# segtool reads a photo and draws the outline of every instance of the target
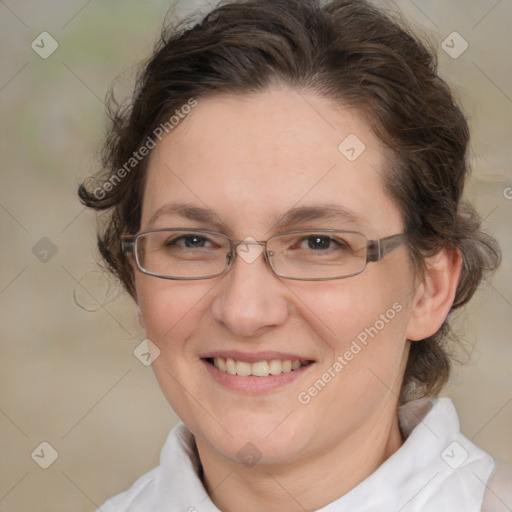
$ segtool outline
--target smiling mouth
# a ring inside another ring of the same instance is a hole
[[[270,375],[274,376],[292,372],[297,370],[312,363],[312,361],[288,360],[279,360],[275,359],[258,361],[253,363],[236,360],[231,358],[217,357],[205,359],[208,363],[216,367],[220,371],[231,375],[235,375],[245,377],[249,376],[266,377]]]

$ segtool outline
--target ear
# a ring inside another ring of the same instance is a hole
[[[141,328],[145,330],[145,325],[142,313],[138,305],[136,305],[135,310],[135,314],[138,322]]]
[[[426,259],[425,263],[426,267],[425,274],[417,287],[412,306],[411,315],[407,330],[407,339],[414,341],[424,339],[436,333],[446,319],[454,300],[462,264],[462,258],[459,249],[449,245],[433,256]]]

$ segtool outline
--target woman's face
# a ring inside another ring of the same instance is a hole
[[[261,256],[244,259],[242,250],[228,273],[212,279],[189,281],[164,280],[136,272],[136,293],[147,336],[161,351],[153,365],[159,384],[174,410],[196,436],[199,448],[215,457],[272,464],[293,464],[327,451],[348,440],[368,439],[378,428],[391,428],[408,352],[407,332],[410,327],[414,290],[412,269],[404,244],[357,276],[330,281],[298,281],[276,277]],[[237,240],[265,240],[276,233],[301,229],[335,229],[359,231],[372,240],[403,232],[401,214],[383,188],[383,175],[386,171],[386,151],[357,111],[341,108],[332,101],[310,93],[278,88],[250,96],[219,96],[199,100],[192,113],[152,150],[143,202],[141,229],[179,227],[220,231]],[[237,376],[212,366],[215,357],[232,358],[240,371],[263,371],[268,360],[276,376]],[[309,362],[296,371],[289,371],[290,361]],[[172,207],[179,204],[195,208],[176,212]]]

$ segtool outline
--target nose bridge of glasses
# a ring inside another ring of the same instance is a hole
[[[242,258],[246,263],[253,263],[263,252],[266,257],[266,241],[258,241],[250,236],[244,239],[244,240],[233,242],[233,246],[236,250],[236,254]]]
[[[249,236],[242,240],[234,241],[233,244],[234,247],[238,247],[242,245],[253,245],[266,246],[267,242],[268,241],[259,241],[250,236]]]

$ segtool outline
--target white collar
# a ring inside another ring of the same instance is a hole
[[[316,512],[475,512],[480,511],[486,484],[493,470],[495,460],[460,433],[458,417],[450,399],[446,398],[416,400],[400,407],[398,411],[400,425],[405,441],[401,448],[388,459],[372,474],[345,495]],[[171,432],[161,452],[160,466],[137,481],[130,490],[106,503],[120,511],[122,505],[130,505],[129,511],[182,512],[220,512],[210,499],[203,486],[198,473],[200,466],[193,436],[183,423],[179,423]]]

